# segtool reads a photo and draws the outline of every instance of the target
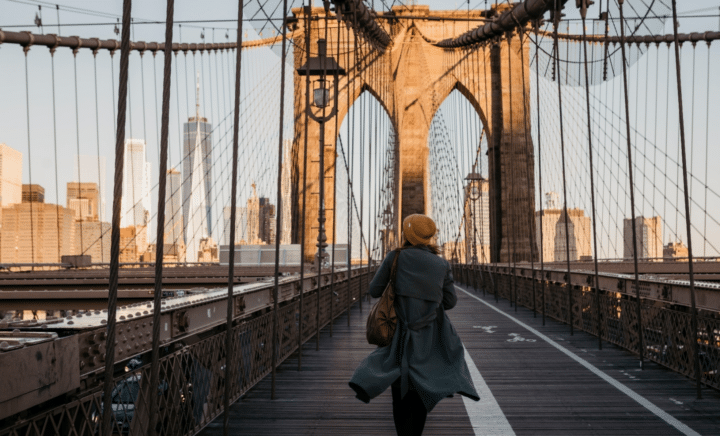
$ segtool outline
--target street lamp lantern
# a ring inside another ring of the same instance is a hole
[[[480,174],[475,172],[471,172],[465,179],[469,182],[469,197],[473,202],[479,199],[480,193],[480,186],[481,182],[485,180]]]
[[[320,108],[326,108],[329,104],[329,95],[330,93],[327,87],[327,80],[323,79],[320,79],[315,82],[316,85],[313,91],[313,106]]]
[[[336,94],[337,93],[338,83],[337,77],[346,75],[346,70],[339,65],[333,56],[327,57],[327,43],[325,39],[317,40],[318,56],[309,58],[297,71],[298,75],[303,76],[307,75],[309,76],[318,77],[313,88],[313,96],[312,105],[318,108],[324,109],[329,106],[330,92],[327,77],[335,77],[333,85]],[[311,112],[310,116],[318,122],[324,122],[335,116],[335,108],[331,113],[327,115],[327,119],[323,121],[319,120]]]

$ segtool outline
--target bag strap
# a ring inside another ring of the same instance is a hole
[[[397,272],[397,266],[400,252],[402,251],[402,248],[398,248],[394,250],[396,253],[392,264],[390,276],[390,283],[393,287],[394,289],[395,285],[396,278]]]

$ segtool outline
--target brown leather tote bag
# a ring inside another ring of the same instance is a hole
[[[401,249],[396,249],[396,254],[392,264],[389,281],[380,299],[372,308],[368,316],[366,327],[366,336],[368,343],[382,347],[390,345],[393,338],[397,323],[397,316],[394,306],[395,294],[394,290],[398,259]]]

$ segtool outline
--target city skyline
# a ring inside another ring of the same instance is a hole
[[[62,252],[89,254],[99,262],[107,259],[106,249],[109,245],[109,223],[99,221],[99,195],[97,183],[67,182],[67,206],[57,210],[68,210],[78,225],[70,234],[71,243],[62,245]],[[275,207],[268,198],[257,196],[256,186],[252,184],[252,193],[247,201],[247,207],[238,208],[237,243],[273,243],[275,235]],[[669,240],[665,244],[662,234],[662,220],[659,216],[648,219],[640,216],[635,219],[641,221],[655,220],[650,224],[640,224],[638,235],[640,258],[670,258],[681,257],[686,249],[681,240]],[[179,253],[186,249],[185,241],[172,233],[176,228],[183,228],[180,197],[181,185],[181,176],[179,171],[172,169],[168,171],[166,219],[166,252],[180,259]],[[553,225],[554,231],[545,229],[545,261],[565,261],[563,210],[554,208],[560,207],[559,194],[547,191],[545,214],[554,214]],[[591,259],[590,220],[581,209],[571,209],[569,226],[571,243],[570,252],[571,260]],[[139,256],[154,245],[153,235],[149,232],[145,225],[123,227],[137,227],[133,234],[135,249]],[[20,190],[23,201],[43,204],[46,192],[43,186],[36,184],[22,184]],[[142,158],[142,141],[128,139],[126,144],[130,149],[130,159]],[[623,232],[625,239],[623,257],[627,259],[632,257],[628,252],[631,246],[628,223],[631,219],[625,218]],[[207,232],[195,231],[200,236],[195,243],[199,251],[213,240]],[[229,206],[223,209],[224,228],[221,237],[222,244],[228,241]],[[11,155],[14,162],[21,162],[23,156],[3,143],[4,154]],[[146,195],[137,202],[143,207],[143,216],[149,216],[149,211],[144,209],[147,199]],[[487,180],[481,180],[481,193],[487,189]],[[200,177],[196,177],[195,184],[199,188],[203,185]],[[15,194],[8,193],[5,197],[17,196],[17,186],[13,184]],[[16,171],[11,174],[16,182],[21,176]],[[464,238],[465,249],[470,250],[471,243]],[[6,193],[9,185],[0,175],[0,183],[4,182]],[[287,172],[283,171],[283,183],[287,183]],[[487,212],[477,210],[476,214],[486,216]],[[484,203],[481,199],[477,207],[482,209]],[[260,235],[253,239],[247,236],[253,234]],[[134,178],[146,177],[135,173]],[[196,189],[202,196],[203,189]],[[466,195],[478,195],[468,191]],[[536,215],[536,227],[540,222]],[[196,147],[196,154],[202,149]],[[537,235],[539,247],[539,226]],[[45,210],[43,205],[38,211]],[[283,202],[287,200],[284,193]]]

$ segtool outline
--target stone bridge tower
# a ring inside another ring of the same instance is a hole
[[[428,134],[433,117],[447,96],[457,88],[476,110],[483,124],[490,146],[488,153],[491,202],[491,261],[506,262],[515,251],[517,261],[530,261],[531,248],[536,250],[530,231],[530,223],[534,224],[534,154],[531,136],[530,111],[529,47],[526,39],[522,46],[519,36],[470,48],[439,48],[434,42],[460,34],[480,23],[467,21],[468,11],[430,11],[428,5],[394,7],[391,14],[381,14],[378,20],[392,38],[392,43],[384,53],[372,49],[332,15],[325,25],[323,8],[312,8],[309,29],[306,25],[306,8],[294,9],[294,60],[296,69],[305,63],[305,34],[310,31],[311,56],[317,56],[317,39],[327,38],[328,56],[333,56],[348,73],[339,82],[337,126],[341,125],[349,109],[362,92],[370,92],[386,110],[397,135],[396,184],[396,204],[397,230],[405,216],[415,213],[431,214]],[[308,145],[307,168],[307,214],[305,222],[306,257],[311,257],[316,252],[319,166],[319,124],[310,119],[307,125]],[[305,77],[294,73],[295,131],[293,154],[296,185],[293,215],[293,240],[299,244],[305,128]],[[334,166],[337,154],[335,149],[336,125],[334,120],[326,124],[325,167],[328,243],[332,242],[331,228],[335,213],[331,209]],[[497,13],[493,11],[470,11],[470,18],[485,18]]]

